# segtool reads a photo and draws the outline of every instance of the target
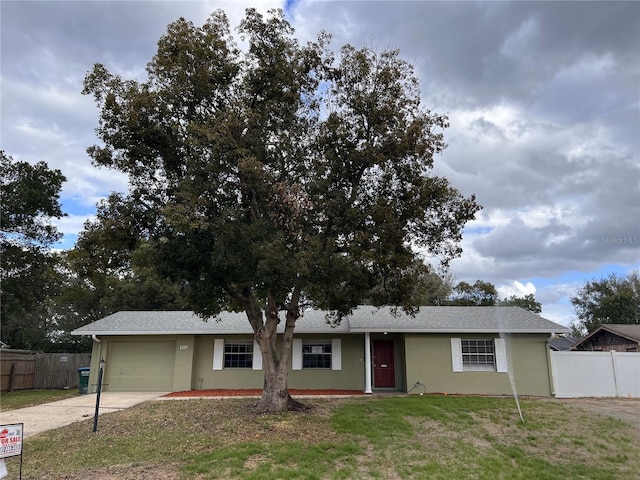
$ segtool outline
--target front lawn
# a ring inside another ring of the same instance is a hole
[[[625,422],[551,400],[525,399],[520,402],[526,422],[522,424],[512,398],[411,396],[405,397],[306,400],[315,407],[310,412],[255,416],[247,399],[220,400],[216,399],[178,400],[149,402],[126,410],[101,416],[98,434],[92,434],[90,420],[32,437],[24,442],[24,478],[107,479],[480,479],[631,479],[640,469],[640,432]],[[7,459],[12,472],[17,472],[18,458]]]
[[[0,392],[0,411],[8,411],[60,400],[80,395],[78,388],[66,390],[22,390],[10,392]]]

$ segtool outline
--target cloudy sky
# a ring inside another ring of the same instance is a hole
[[[568,298],[586,281],[640,268],[640,2],[357,2],[288,0],[259,4],[262,11],[274,6],[284,8],[301,41],[314,39],[321,29],[333,34],[335,49],[346,43],[378,49],[396,48],[416,67],[426,108],[449,115],[451,126],[445,133],[449,148],[436,160],[435,173],[445,176],[466,195],[474,193],[484,209],[465,230],[463,256],[451,264],[456,280],[494,282],[502,296],[532,294],[543,304],[543,316],[567,325],[575,317]],[[91,98],[81,96],[83,77],[96,61],[124,77],[144,79],[144,68],[155,52],[156,42],[169,23],[181,16],[200,25],[217,7],[225,10],[236,27],[246,5],[242,2],[184,2],[1,1],[1,112],[0,147],[17,161],[45,161],[68,177],[60,199],[68,216],[58,223],[65,236],[59,248],[71,248],[84,221],[95,213],[95,203],[111,191],[126,191],[126,179],[119,174],[91,166],[85,149],[96,142],[97,110]]]

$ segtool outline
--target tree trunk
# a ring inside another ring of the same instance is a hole
[[[308,407],[292,398],[289,393],[287,386],[288,366],[281,366],[280,361],[277,365],[272,365],[273,369],[266,367],[263,354],[263,367],[265,371],[264,383],[262,395],[256,406],[255,413],[269,413],[289,411],[298,411],[307,409]]]
[[[262,395],[256,406],[256,413],[268,413],[304,410],[308,407],[292,398],[288,393],[287,380],[292,353],[292,341],[295,322],[299,315],[296,303],[296,309],[290,308],[286,314],[285,328],[282,337],[281,348],[279,356],[276,348],[278,335],[277,328],[279,321],[277,308],[268,308],[265,312],[265,323],[260,322],[259,328],[254,328],[256,340],[261,350],[263,362],[264,380]],[[257,316],[256,310],[252,309],[252,315]],[[250,322],[257,327],[257,322]],[[259,318],[262,319],[262,311]]]

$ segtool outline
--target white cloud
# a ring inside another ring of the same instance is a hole
[[[535,285],[531,282],[522,283],[521,281],[514,280],[509,283],[496,286],[496,290],[498,291],[499,298],[504,299],[508,298],[512,296],[521,297],[531,294],[536,295],[536,289]]]
[[[85,222],[95,220],[95,215],[91,214],[89,215],[68,215],[59,219],[54,220],[54,224],[58,229],[61,232],[66,236],[76,237],[83,229]]]

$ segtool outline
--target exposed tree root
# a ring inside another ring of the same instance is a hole
[[[305,404],[296,400],[287,393],[286,410],[279,409],[277,405],[268,404],[261,407],[260,406],[261,401],[260,400],[249,405],[254,409],[254,414],[260,414],[279,413],[283,411],[293,411],[297,412],[306,411],[313,409],[313,406]]]
[[[309,405],[299,402],[289,395],[288,394],[287,405],[288,411],[306,411],[312,409],[313,407]]]

